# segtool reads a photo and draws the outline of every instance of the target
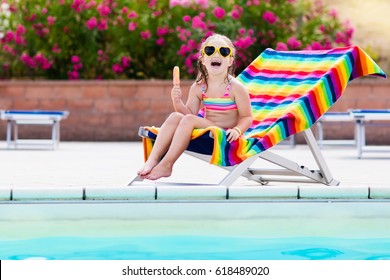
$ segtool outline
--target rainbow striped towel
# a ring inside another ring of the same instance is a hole
[[[363,50],[356,46],[318,51],[276,51],[272,49],[267,49],[256,58],[237,78],[246,86],[250,95],[254,120],[251,126],[242,138],[232,143],[227,143],[225,130],[215,127],[204,129],[195,129],[192,135],[193,140],[211,131],[214,142],[212,154],[210,163],[223,166],[233,166],[252,156],[270,148],[290,136],[311,127],[338,99],[342,94],[348,82],[356,78],[367,75],[376,75],[386,78],[386,74],[378,66]],[[153,142],[144,138],[144,145],[145,159],[149,155]],[[158,134],[158,128],[152,127],[146,127],[153,133]]]

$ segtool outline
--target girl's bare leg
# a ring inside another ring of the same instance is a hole
[[[203,128],[208,127],[213,125],[213,123],[206,119],[202,118],[192,115],[185,115],[180,122],[173,136],[171,143],[167,152],[163,158],[152,170],[145,178],[151,180],[156,180],[162,177],[168,177],[171,175],[173,166],[174,164],[187,147],[191,139],[192,132],[194,128]]]
[[[137,173],[137,174],[143,178],[148,175],[153,168],[158,164],[161,158],[167,151],[174,135],[175,131],[177,128],[184,115],[180,113],[174,112],[166,120],[161,127],[157,137],[154,144],[152,151],[144,165]]]

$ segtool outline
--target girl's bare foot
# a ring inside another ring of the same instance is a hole
[[[171,176],[172,172],[172,168],[168,166],[160,164],[157,164],[152,170],[145,178],[149,180],[156,180],[163,177],[167,177]]]
[[[149,158],[145,163],[143,167],[137,173],[140,177],[145,178],[152,170],[158,163],[158,160],[154,160]]]

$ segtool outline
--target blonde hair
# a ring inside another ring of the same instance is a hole
[[[232,50],[232,54],[233,62],[228,68],[226,79],[227,83],[229,80],[229,75],[234,76],[235,66],[235,59],[234,61],[236,50],[232,42],[227,36],[215,33],[207,38],[201,45],[200,50],[200,54],[197,63],[198,75],[197,73],[196,83],[197,83],[205,84],[205,90],[207,90],[208,84],[207,80],[208,78],[208,73],[206,67],[202,64],[202,59],[204,55],[202,51],[204,46],[205,46],[212,40],[216,38],[222,39]]]

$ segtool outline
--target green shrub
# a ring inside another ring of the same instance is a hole
[[[214,32],[224,34],[231,38],[237,49],[237,74],[267,47],[283,50],[316,49],[328,49],[333,47],[349,45],[353,31],[351,27],[340,22],[335,11],[330,11],[319,1],[291,0],[218,0],[214,1],[200,0],[96,0],[2,0],[0,19],[0,78],[5,79],[144,79],[156,78],[160,79],[171,78],[173,65],[180,65],[184,79],[194,77],[200,41]]]

